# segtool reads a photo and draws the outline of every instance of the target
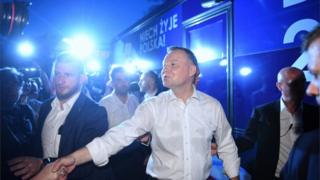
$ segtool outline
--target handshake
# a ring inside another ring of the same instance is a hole
[[[74,159],[71,155],[64,157],[58,159],[52,163],[48,164],[35,176],[30,180],[65,180],[67,179],[67,175],[72,172],[73,168],[74,169],[76,165],[75,157]]]

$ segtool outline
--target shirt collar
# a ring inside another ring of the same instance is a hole
[[[67,108],[71,108],[74,104],[76,100],[77,100],[80,95],[80,91],[75,94],[69,99],[64,103],[63,102],[63,107]],[[55,108],[60,107],[60,103],[59,99],[56,97],[51,104],[52,107]],[[61,110],[60,108],[58,109]]]
[[[152,97],[156,96],[158,90],[156,89],[154,92],[150,93],[146,93],[145,92],[144,99],[148,99]]]
[[[283,101],[282,97],[280,100],[280,112],[284,111],[284,110],[288,112],[289,113],[285,104]],[[300,105],[297,110],[296,113],[300,113],[302,111],[303,107],[303,103],[300,103]]]
[[[193,84],[193,94],[187,99],[195,99],[199,101],[200,99],[199,93]],[[179,99],[177,96],[176,98],[176,96],[172,90],[170,88],[169,93],[170,97],[169,95],[169,101],[171,101]]]
[[[285,111],[283,110],[287,110],[286,105],[284,103],[282,97],[280,100],[280,112]]]

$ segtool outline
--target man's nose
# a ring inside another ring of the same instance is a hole
[[[63,76],[60,76],[56,77],[56,82],[59,84],[63,84],[65,82],[65,78]]]
[[[320,92],[320,87],[318,87],[315,81],[311,81],[306,91],[306,93],[310,96],[317,96],[320,94],[319,90]]]

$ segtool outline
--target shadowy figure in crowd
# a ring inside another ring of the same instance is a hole
[[[243,137],[236,139],[237,146],[240,153],[250,149],[255,148],[255,155],[254,160],[248,170],[251,174],[253,179],[262,180],[266,179],[267,180],[279,178],[281,170],[287,161],[290,152],[296,140],[302,132],[307,132],[319,127],[319,112],[317,107],[303,103],[304,92],[306,79],[302,70],[292,67],[285,67],[280,70],[278,74],[276,86],[281,93],[281,99],[264,105],[263,105],[254,109],[251,119]]]
[[[103,166],[109,162],[109,157],[131,143],[138,137],[150,131],[152,135],[152,142],[151,140],[152,153],[149,159],[147,167],[147,173],[151,176],[150,179],[183,179],[187,180],[202,179],[208,179],[212,165],[211,152],[210,148],[212,136],[215,137],[218,148],[219,157],[223,160],[224,168],[225,172],[232,180],[239,179],[239,172],[240,160],[237,153],[237,148],[231,133],[231,128],[227,120],[221,104],[215,99],[197,90],[194,85],[200,72],[196,58],[192,52],[188,49],[180,47],[170,47],[163,61],[162,80],[164,86],[171,89],[164,92],[140,105],[132,118],[109,130],[105,135],[95,139],[85,147],[78,150],[71,154],[56,161],[53,165],[49,165],[40,172],[34,180],[49,176],[62,179],[76,167],[84,163],[92,160],[97,166]]]
[[[44,103],[41,108],[39,115],[39,123],[37,131],[37,144],[34,145],[37,147],[37,156],[24,156],[13,159],[9,163],[13,172],[21,172],[20,176],[27,178],[31,177],[35,174],[45,165],[60,157],[67,155],[85,145],[95,137],[103,135],[108,130],[107,114],[104,108],[100,107],[80,91],[86,81],[86,77],[83,64],[72,57],[68,54],[59,54],[53,66],[53,82],[55,89],[56,97]],[[69,176],[68,179],[106,179],[112,175],[109,166],[99,167],[90,162],[77,167]]]
[[[22,105],[17,102],[21,94],[22,90],[23,83],[22,76],[15,68],[5,68],[0,68],[1,96],[1,179],[9,179],[7,180],[21,179],[17,177],[14,177],[24,173],[18,169],[15,173],[9,171],[8,160],[21,156],[31,156],[33,151],[34,127],[34,117],[33,113],[31,109],[28,105]]]
[[[139,85],[140,89],[140,91],[144,93],[144,98],[142,99],[146,100],[154,96],[157,96],[162,90],[161,86],[160,81],[157,74],[154,71],[150,70],[151,71],[144,72],[140,77]]]
[[[35,120],[37,123],[38,116],[39,118],[39,113],[41,105],[42,105],[42,101],[39,100],[39,88],[38,84],[34,81],[28,81],[23,87],[23,92],[20,98],[20,103],[22,104],[29,105],[32,109],[35,116]]]
[[[319,127],[318,129],[308,132],[302,134],[297,140],[293,148],[292,149],[286,165],[285,166],[281,174],[282,179],[287,180],[320,180],[320,149],[320,132]],[[310,72],[314,77],[310,83],[306,91],[308,95],[315,96],[318,104],[318,113],[320,110],[320,26],[317,26],[308,36],[305,41],[303,50],[308,54],[308,68]],[[319,123],[320,119],[314,119]]]

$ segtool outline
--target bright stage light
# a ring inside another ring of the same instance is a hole
[[[18,52],[21,56],[26,57],[31,57],[29,56],[33,55],[34,51],[34,48],[32,44],[28,41],[23,41],[25,42],[21,42],[18,46]]]
[[[86,63],[88,73],[90,74],[94,74],[100,72],[101,68],[101,63],[100,65],[99,61],[95,60],[91,60]]]
[[[85,35],[78,35],[71,38],[65,38],[62,40],[67,46],[67,51],[73,55],[74,56],[80,59],[84,59],[89,57],[92,56],[96,49],[95,45],[92,39]]]
[[[143,72],[147,71],[152,69],[153,65],[151,61],[137,58],[133,60],[132,60],[127,63],[126,62],[123,66],[127,72],[132,74],[138,71]]]
[[[240,69],[240,74],[243,76],[248,76],[252,71],[252,69],[248,67],[244,67]]]
[[[222,59],[219,63],[220,66],[227,66],[228,62],[227,59]]]

